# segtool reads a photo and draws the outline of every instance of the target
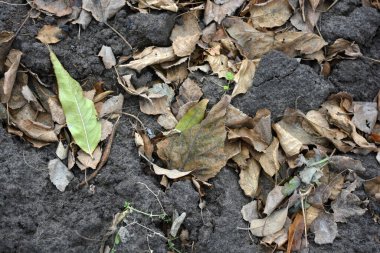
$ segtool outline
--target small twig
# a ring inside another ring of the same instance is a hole
[[[145,130],[146,129],[142,121],[136,116],[135,115],[123,112],[120,113],[129,117],[131,117],[138,121],[145,132]]]
[[[80,237],[86,240],[93,241],[102,241],[100,239],[96,239],[87,237],[80,234],[79,233],[77,230],[74,230],[74,234],[75,233]]]
[[[4,1],[0,1],[0,4],[3,4],[15,6],[24,6],[29,4],[27,3],[21,4],[13,3],[9,3]]]
[[[30,12],[28,12],[26,17],[19,27],[15,33],[15,37],[18,35],[22,28],[25,24],[27,20],[28,20],[30,16]]]
[[[20,65],[31,75],[36,79],[38,83],[45,87],[50,87],[47,85],[43,82],[41,80],[37,74],[33,72],[29,69],[23,64],[20,61]]]
[[[362,58],[373,61],[373,62],[380,63],[380,60],[378,59],[371,58],[366,56],[361,56],[361,58]]]
[[[112,145],[119,122],[120,117],[120,115],[115,123],[108,141],[104,151],[101,158],[100,162],[97,168],[88,178],[84,180],[79,184],[78,184],[77,188],[87,185],[88,182],[95,178],[101,169],[106,163],[110,154]]]
[[[131,50],[133,49],[129,42],[125,39],[123,35],[110,25],[106,22],[104,23],[113,31],[127,44]]]
[[[166,215],[167,215],[167,214],[164,209],[162,204],[158,197],[158,194],[155,194],[146,184],[141,182],[136,182],[143,185],[154,195],[157,200],[157,201],[159,204],[161,208],[163,213]],[[143,158],[147,159],[146,157]],[[147,161],[149,161],[148,159]]]
[[[167,240],[169,239],[165,237],[165,236],[158,232],[154,231],[154,230],[147,227],[137,222],[133,222],[129,224],[126,225],[128,226],[136,224],[137,225],[151,232],[155,235],[157,235],[165,239],[166,240]]]

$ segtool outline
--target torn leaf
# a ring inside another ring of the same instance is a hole
[[[50,25],[44,25],[38,32],[38,34],[36,38],[45,44],[53,44],[57,43],[63,38],[64,34],[64,32],[59,27]]]
[[[250,224],[250,229],[251,233],[255,236],[261,237],[273,234],[281,230],[284,226],[287,218],[288,208],[286,207],[284,208],[279,210],[272,213],[272,214],[265,218],[252,220]]]
[[[52,159],[54,160],[50,160],[48,165],[50,180],[57,188],[59,190],[62,192],[64,191],[66,187],[74,177],[74,174],[58,159]]]
[[[110,69],[114,66],[116,65],[116,59],[112,51],[112,48],[108,46],[103,45],[99,53],[98,54],[102,59],[104,65],[106,69]]]

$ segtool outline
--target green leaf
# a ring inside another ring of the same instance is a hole
[[[52,62],[58,85],[59,99],[65,115],[68,128],[78,146],[85,152],[91,155],[99,143],[101,136],[101,125],[97,118],[97,115],[93,101],[88,99],[83,96],[83,92],[78,82],[70,76],[70,75],[64,68],[53,51],[50,50],[50,57]]]
[[[183,131],[192,127],[200,123],[204,118],[207,105],[209,100],[207,99],[203,99],[195,105],[188,110],[187,112],[181,119],[177,124],[175,128],[176,129],[182,132]]]
[[[301,182],[299,178],[297,177],[293,177],[289,182],[285,183],[284,187],[282,189],[282,194],[285,196],[289,196],[300,186]]]
[[[225,77],[227,77],[225,78],[229,81],[233,81],[234,79],[234,74],[231,72],[227,72]]]

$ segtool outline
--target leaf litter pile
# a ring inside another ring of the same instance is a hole
[[[32,72],[21,63],[23,52],[11,48],[17,32],[0,31],[0,116],[6,123],[7,131],[24,139],[37,148],[52,144],[57,146],[56,157],[48,163],[50,180],[62,192],[74,177],[72,170],[80,169],[85,175],[80,187],[90,183],[107,161],[119,119],[123,115],[137,121],[140,126],[135,132],[135,142],[141,156],[161,178],[161,185],[166,188],[175,180],[191,180],[202,199],[211,185],[207,182],[228,164],[239,172],[239,183],[244,194],[253,200],[241,208],[242,217],[247,223],[250,233],[259,238],[263,244],[289,252],[302,250],[308,246],[308,235],[312,233],[316,244],[332,243],[338,234],[337,222],[346,222],[350,216],[365,214],[368,201],[362,201],[353,192],[363,185],[370,199],[380,202],[380,179],[363,180],[356,174],[366,170],[359,161],[344,155],[350,152],[363,155],[376,152],[380,164],[380,112],[380,94],[371,102],[354,101],[350,94],[343,92],[333,94],[318,108],[305,112],[291,108],[286,109],[280,121],[272,122],[270,109],[262,108],[253,116],[247,115],[230,104],[235,96],[241,96],[249,90],[261,57],[272,50],[282,51],[289,56],[318,63],[324,76],[329,76],[331,62],[341,59],[355,59],[363,56],[356,42],[339,39],[329,45],[318,33],[317,24],[321,13],[329,10],[333,3],[321,0],[299,1],[276,0],[268,1],[225,0],[200,2],[163,0],[159,1],[144,0],[136,1],[113,0],[109,1],[68,1],[60,0],[50,3],[40,0],[29,0],[33,19],[45,14],[55,16],[86,29],[92,19],[110,26],[118,36],[123,36],[106,22],[125,6],[136,12],[146,13],[153,9],[180,13],[171,34],[172,47],[148,47],[117,59],[109,46],[103,45],[98,55],[102,60],[106,69],[113,69],[120,86],[129,95],[139,97],[139,106],[142,113],[156,116],[162,131],[155,136],[136,116],[123,111],[124,96],[103,88],[102,82],[94,83],[91,90],[83,91],[80,83],[72,78],[54,53],[54,45],[64,39],[65,31],[58,26],[46,25],[40,30],[36,38],[48,48],[57,82],[56,90],[50,89]],[[210,107],[198,83],[188,77],[189,73],[197,70],[216,76],[226,82],[219,90],[225,95],[215,104]],[[154,83],[136,88],[132,81],[132,75],[124,74],[126,69],[141,70],[151,67],[158,76]],[[265,175],[273,184],[273,189],[267,194],[262,191],[260,175]],[[368,1],[368,5],[379,8],[377,1]],[[126,37],[122,39],[130,47]]]

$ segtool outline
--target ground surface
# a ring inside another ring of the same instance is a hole
[[[87,189],[75,190],[74,187],[80,178],[75,179],[64,193],[59,192],[48,179],[47,162],[55,156],[53,146],[36,149],[16,137],[10,135],[0,126],[0,252],[92,252],[98,252],[101,240],[112,220],[114,214],[122,210],[125,199],[141,210],[160,212],[160,207],[155,198],[142,183],[158,194],[167,213],[175,211],[188,213],[183,225],[189,232],[188,245],[176,245],[184,252],[267,252],[267,248],[262,247],[257,239],[251,240],[247,231],[235,229],[246,226],[240,215],[241,206],[249,202],[238,185],[238,174],[231,168],[226,167],[210,182],[215,186],[206,193],[207,207],[200,213],[198,195],[191,183],[184,181],[175,183],[164,193],[158,179],[139,158],[134,142],[132,125],[129,120],[123,119],[118,130],[109,161],[95,181],[95,193],[90,193]],[[272,110],[275,118],[281,115],[284,108],[294,105],[299,96],[297,107],[304,111],[317,107],[331,93],[337,91],[348,91],[358,100],[371,101],[380,89],[380,64],[367,59],[343,60],[333,66],[331,76],[327,79],[322,78],[315,69],[287,57],[281,53],[271,52],[263,59],[256,74],[253,88],[246,94],[233,101],[241,110],[252,115],[262,106]],[[105,26],[92,22],[87,30],[81,32],[80,39],[76,26],[68,26],[68,36],[53,49],[76,80],[104,80],[108,88],[120,92],[114,72],[105,70],[97,55],[102,45],[106,44],[112,47],[117,57],[129,52],[118,36]],[[364,55],[380,60],[380,14],[374,8],[362,7],[359,0],[342,0],[335,5],[330,12],[323,14],[320,23],[322,35],[329,41],[341,37],[358,41]],[[372,213],[380,214],[378,204],[371,203],[367,214],[349,219],[347,224],[339,224],[339,237],[330,245],[311,245],[310,252],[380,252],[380,226],[372,220]],[[164,12],[142,15],[134,15],[126,8],[110,21],[136,47],[144,47],[152,45],[166,46],[169,42],[170,31],[175,22],[175,16]],[[46,47],[35,40],[36,33],[43,25],[56,22],[52,16],[28,21],[13,45],[24,53],[22,60],[24,65],[40,75],[47,84],[53,85],[54,81]],[[121,245],[117,252],[149,252],[149,247],[156,252],[167,252],[167,243],[158,236],[148,238],[146,229],[133,225],[128,228],[128,242]],[[13,6],[0,4],[0,30],[16,31],[28,12],[28,6]],[[217,78],[194,72],[191,77],[200,81],[205,95],[215,102],[220,94]],[[380,175],[380,169],[374,157],[358,157],[368,170],[361,176],[365,179]],[[134,214],[127,218],[145,225],[156,231],[162,232],[165,224]],[[138,115],[138,100],[126,94],[125,110]],[[141,115],[143,123],[156,132],[159,128],[154,118]],[[144,83],[152,78],[153,73],[147,70],[134,77],[136,82]],[[360,189],[358,194],[363,200],[367,197]]]

